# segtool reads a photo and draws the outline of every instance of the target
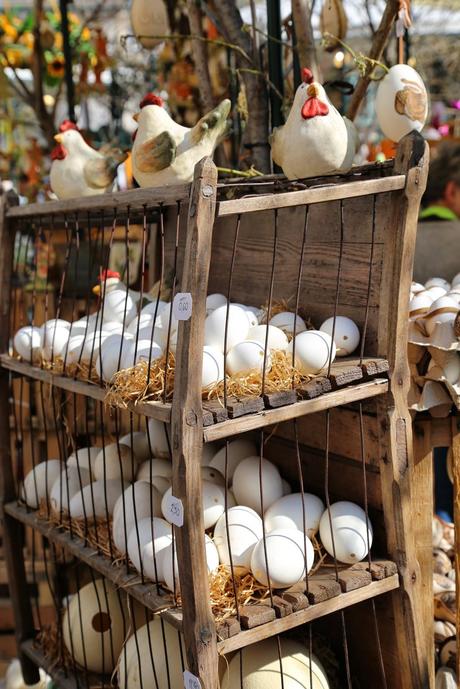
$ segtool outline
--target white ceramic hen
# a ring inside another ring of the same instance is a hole
[[[227,120],[231,105],[229,100],[225,99],[213,110],[201,118],[193,128],[185,127],[176,123],[164,109],[162,99],[154,94],[148,94],[140,103],[140,112],[134,116],[139,125],[135,135],[132,150],[132,167],[134,177],[141,187],[164,186],[192,182],[195,166],[203,157],[211,156],[226,128]]]
[[[322,85],[314,81],[311,70],[303,69],[303,83],[298,87],[290,113],[285,124],[273,131],[270,139],[273,161],[282,168],[288,179],[296,179],[319,176],[348,171],[351,167],[359,142],[357,130],[352,122],[341,115],[331,103]]]

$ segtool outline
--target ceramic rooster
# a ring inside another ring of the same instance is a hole
[[[193,128],[184,127],[176,123],[164,109],[162,98],[150,93],[140,102],[140,112],[133,117],[138,123],[138,128],[135,133],[132,151],[132,162],[133,176],[141,187],[164,186],[192,182],[195,164],[206,156],[211,156],[225,131],[231,105],[229,100],[225,99],[213,110],[201,118]]]
[[[122,163],[127,156],[115,148],[105,154],[94,149],[86,143],[77,126],[69,120],[65,120],[60,126],[58,134],[54,137],[58,144],[51,153],[52,162],[50,176],[51,187],[54,193],[61,199],[100,194],[112,189],[118,165]]]
[[[303,71],[303,83],[298,87],[290,113],[285,124],[274,130],[270,140],[273,160],[282,168],[288,179],[297,179],[331,174],[337,172],[345,172],[350,169],[359,144],[358,133],[353,123],[339,113],[329,100],[322,85],[314,81],[311,71],[305,67]]]

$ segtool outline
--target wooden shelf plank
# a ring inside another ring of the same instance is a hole
[[[15,519],[39,532],[51,542],[66,549],[66,551],[85,563],[111,581],[118,587],[122,588],[142,604],[154,612],[170,608],[173,604],[171,595],[166,593],[162,595],[157,592],[157,587],[154,583],[144,584],[140,583],[140,577],[136,574],[127,574],[124,564],[115,564],[105,556],[98,554],[96,550],[86,545],[83,539],[61,530],[44,519],[37,517],[35,513],[16,503],[9,503],[4,506],[4,511]]]
[[[89,673],[85,674],[83,670],[75,672],[73,665],[64,669],[62,665],[58,665],[46,656],[38,642],[31,640],[26,640],[21,645],[21,652],[39,667],[43,668],[47,674],[51,677],[55,685],[61,689],[101,689],[102,685],[110,686],[110,677]]]
[[[3,353],[0,357],[0,363],[2,367],[9,370],[59,388],[97,400],[104,401],[106,396],[106,389],[95,384],[55,374],[51,372],[18,360]],[[158,402],[142,402],[144,403],[128,404],[127,408],[135,413],[155,418],[158,420],[169,423],[171,416],[171,404]]]
[[[97,212],[100,216],[100,210],[126,210],[128,205],[131,211],[142,210],[144,205],[149,209],[160,204],[167,206],[189,198],[190,190],[190,184],[176,186],[130,190],[125,192],[109,193],[93,196],[41,203],[36,203],[8,208],[7,218],[27,218],[41,216],[49,216],[59,214],[69,214],[77,212],[83,215],[89,211]]]
[[[323,183],[317,187],[298,191],[292,191],[276,194],[270,193],[266,195],[260,194],[244,198],[225,201],[220,201],[218,205],[218,216],[232,215],[238,213],[244,213],[303,205],[307,205],[350,198],[401,190],[406,186],[406,175],[394,175],[389,177],[379,179],[363,180],[338,184],[328,184]]]
[[[260,428],[306,415],[353,402],[378,396],[384,394],[388,391],[388,379],[378,378],[367,382],[335,390],[310,400],[303,400],[287,406],[271,409],[266,409],[258,413],[229,420],[213,425],[205,427],[203,431],[205,442],[209,442]]]
[[[286,631],[319,618],[399,588],[399,576],[395,574],[380,581],[375,581],[367,586],[350,591],[346,593],[342,593],[323,602],[311,605],[306,608],[250,629],[241,632],[225,640],[218,642],[218,652],[222,655],[235,651],[256,642]]]

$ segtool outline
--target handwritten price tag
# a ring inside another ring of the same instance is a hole
[[[179,321],[184,321],[189,320],[192,314],[192,295],[189,293],[177,293],[174,298],[173,303],[173,316]]]
[[[172,494],[167,497],[166,504],[165,516],[167,517],[168,521],[178,527],[182,527],[184,522],[183,505],[180,499],[175,497]]]
[[[201,689],[201,684],[199,679],[187,670],[183,672],[184,682],[185,689]]]

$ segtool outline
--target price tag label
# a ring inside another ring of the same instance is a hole
[[[199,679],[187,670],[183,672],[184,682],[185,689],[201,689],[201,684]]]
[[[179,321],[184,321],[189,320],[192,314],[192,295],[189,293],[177,293],[174,298],[173,303],[173,316]]]
[[[182,501],[171,494],[167,497],[166,504],[165,516],[167,517],[168,521],[178,527],[182,527],[184,522],[183,507]]]

